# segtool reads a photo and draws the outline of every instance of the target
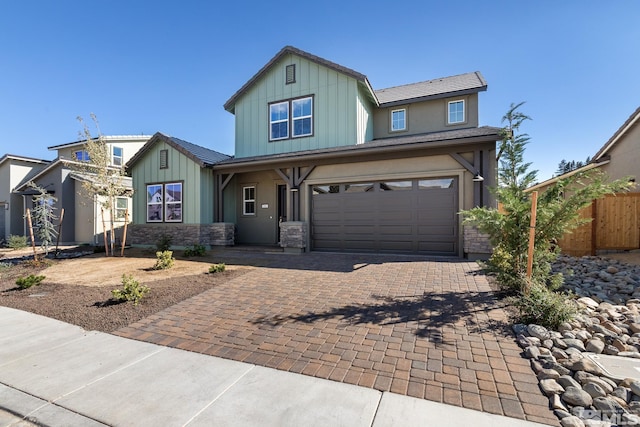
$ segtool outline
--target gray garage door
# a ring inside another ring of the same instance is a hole
[[[401,252],[437,255],[458,255],[458,198],[457,179],[453,177],[357,183],[317,185],[312,186],[312,246],[314,250],[341,251]]]
[[[6,233],[5,226],[5,205],[0,205],[0,241],[4,240],[5,238],[5,231]]]

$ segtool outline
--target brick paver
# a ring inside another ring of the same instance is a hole
[[[505,311],[476,264],[460,260],[387,255],[326,254],[316,253],[297,255],[250,253],[230,250],[220,253],[220,262],[257,265],[245,274],[116,332],[121,336],[278,369],[412,396],[507,416],[558,425],[557,419],[550,410],[527,360],[522,357],[509,328]]]

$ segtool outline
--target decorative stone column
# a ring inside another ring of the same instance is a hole
[[[307,223],[299,221],[288,221],[280,224],[280,245],[284,250],[285,252],[300,253],[304,252],[307,244]]]
[[[469,225],[464,225],[463,230],[463,245],[465,257],[470,260],[485,260],[489,259],[492,253],[493,249],[488,235],[479,231],[475,226]]]
[[[210,242],[211,246],[234,246],[235,242],[235,224],[233,223],[221,222],[210,224]]]

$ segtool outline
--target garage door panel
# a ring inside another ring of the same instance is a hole
[[[352,193],[333,193],[312,196],[312,238],[313,248],[319,250],[394,252],[404,252],[445,255],[457,255],[458,223],[457,180],[451,188],[439,188],[419,189],[414,180],[413,189],[398,191],[381,191],[379,185],[374,186],[375,191]]]

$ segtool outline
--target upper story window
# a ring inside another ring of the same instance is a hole
[[[406,130],[406,109],[391,110],[391,132]]]
[[[115,145],[112,149],[112,165],[117,166],[122,166],[123,164],[123,148],[121,147],[115,147]]]
[[[269,139],[270,141],[309,136],[313,135],[313,96],[300,98],[273,103],[269,104],[270,126],[270,132]]]
[[[298,99],[292,101],[293,119],[293,137],[310,136],[313,132],[312,120],[313,102],[312,96],[306,98]]]
[[[85,150],[78,150],[73,153],[75,160],[83,162],[89,162],[90,158],[89,153]]]
[[[289,102],[280,102],[269,105],[270,113],[270,140],[274,140],[285,139],[289,137]]]
[[[465,109],[464,100],[457,100],[448,102],[448,124],[456,124],[465,122]]]

